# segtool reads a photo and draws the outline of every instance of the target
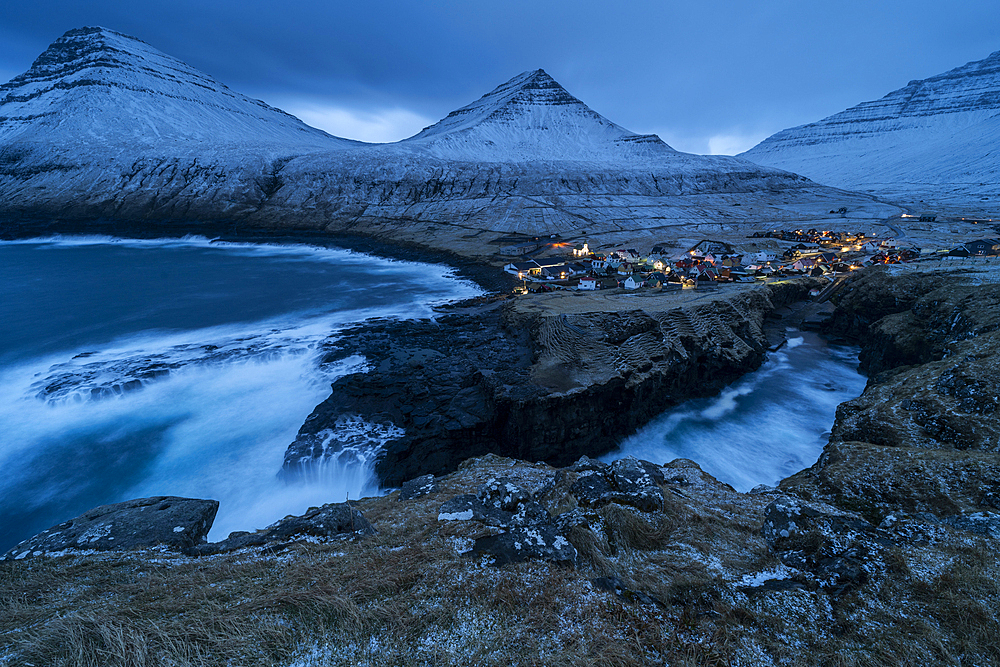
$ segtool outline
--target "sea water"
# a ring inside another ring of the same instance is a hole
[[[312,409],[329,395],[330,383],[338,376],[363,367],[364,359],[348,359],[331,367],[320,365],[323,343],[348,326],[371,317],[431,317],[433,304],[480,295],[481,289],[442,266],[387,260],[342,250],[311,247],[215,243],[203,238],[146,241],[91,237],[58,237],[0,243],[0,551],[38,532],[96,506],[139,497],[167,495],[217,499],[221,506],[209,539],[224,539],[232,530],[253,530],[312,506],[377,493],[370,461],[356,461],[304,483],[286,484],[278,478],[286,448]]]
[[[775,485],[778,481],[815,463],[828,439],[838,404],[861,395],[867,379],[857,372],[859,348],[831,344],[815,333],[789,330],[786,345],[770,355],[760,369],[746,375],[714,397],[689,400],[664,412],[624,440],[619,449],[601,458],[608,461],[628,455],[662,464],[678,458],[691,459],[716,478],[744,492],[760,484]]]

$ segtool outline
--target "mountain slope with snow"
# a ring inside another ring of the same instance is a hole
[[[790,170],[820,182],[906,200],[925,199],[929,201],[977,201],[1000,196],[1000,50],[981,61],[972,62],[939,75],[910,83],[878,100],[866,102],[819,121],[776,133],[741,156],[760,164]]]
[[[820,186],[800,176],[733,157],[692,155],[675,151],[655,136],[632,133],[597,114],[541,70],[523,73],[407,140],[389,144],[367,144],[333,137],[263,103],[242,96],[187,65],[135,39],[99,27],[69,31],[38,58],[29,71],[0,87],[0,220],[100,220],[178,224],[187,229],[200,220],[242,227],[348,231],[474,254],[492,254],[489,240],[505,234],[582,234],[620,238],[636,234],[701,233],[785,221],[798,225],[846,204],[858,218],[880,218],[896,211],[869,198]]]
[[[677,153],[655,135],[639,135],[624,129],[601,116],[569,93],[542,69],[521,73],[471,104],[450,113],[447,117],[401,143],[438,158],[461,160],[509,162],[531,160],[623,161],[640,157],[662,156]]]
[[[69,31],[50,46],[25,73],[0,86],[0,143],[18,142],[103,147],[126,145],[132,149],[165,146],[238,146],[268,144],[329,149],[356,143],[330,136],[273,107],[234,92],[204,74],[134,38],[103,28],[83,28]]]

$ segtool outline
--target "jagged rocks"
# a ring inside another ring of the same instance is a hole
[[[609,466],[597,470],[589,469],[588,462],[582,462],[583,469],[570,487],[570,491],[577,499],[581,506],[595,508],[612,502],[633,507],[645,512],[662,511],[664,503],[663,492],[659,485],[664,482],[664,475],[661,469],[653,463],[632,458],[618,459]]]
[[[341,335],[327,361],[357,355],[366,357],[372,371],[343,376],[334,383],[331,396],[313,411],[285,455],[284,472],[294,472],[338,452],[319,435],[337,430],[338,421],[348,416],[370,424],[391,425],[398,432],[380,448],[375,470],[382,484],[393,487],[420,475],[449,473],[463,460],[488,453],[566,466],[583,454],[597,456],[614,448],[621,438],[668,407],[696,395],[710,395],[763,361],[768,344],[762,328],[765,314],[777,306],[796,301],[807,293],[810,283],[789,281],[685,309],[591,313],[548,317],[520,310],[516,301],[499,301],[486,307],[455,309],[434,321],[373,322]]]
[[[863,395],[839,405],[829,444],[815,465],[781,482],[780,489],[808,500],[824,501],[859,513],[876,525],[892,513],[928,513],[941,519],[992,510],[1000,483],[1000,398],[1000,284],[976,284],[966,275],[958,272],[906,273],[896,276],[881,268],[851,279],[839,298],[838,308],[830,324],[830,332],[859,338],[863,344],[861,362],[873,374]]]
[[[767,506],[762,530],[765,540],[784,565],[811,573],[823,589],[835,596],[848,592],[865,583],[868,577],[866,566],[879,557],[881,551],[892,546],[891,540],[863,519],[832,507],[806,503],[792,498],[781,498]]]
[[[162,546],[175,550],[190,549],[203,542],[213,523],[219,506],[217,501],[166,496],[138,499],[97,507],[75,518],[53,527],[21,543],[5,554],[4,559],[13,560],[49,555],[70,550],[120,551]]]
[[[375,530],[364,516],[348,503],[335,503],[312,508],[300,516],[289,516],[273,524],[264,530],[251,533],[240,531],[230,534],[228,538],[220,542],[198,545],[184,550],[188,555],[199,556],[228,552],[244,548],[279,544],[304,539],[329,539],[343,536],[375,534]]]

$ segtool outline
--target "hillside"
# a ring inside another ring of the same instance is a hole
[[[816,122],[780,131],[741,156],[760,164],[794,171],[817,181],[844,188],[869,192],[913,205],[942,203],[990,209],[1000,195],[1000,154],[996,149],[1000,140],[1000,50],[985,58],[923,80],[913,81],[878,100],[865,102]]]

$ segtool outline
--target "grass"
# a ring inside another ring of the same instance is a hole
[[[437,510],[447,497],[472,491],[493,474],[549,475],[541,465],[513,469],[503,458],[487,457],[442,481],[444,492],[401,503],[392,496],[359,501],[360,509],[379,531],[377,535],[322,544],[303,543],[269,556],[255,550],[194,560],[158,552],[87,556],[0,563],[0,664],[102,667],[192,666],[469,665],[812,665],[997,664],[998,567],[985,541],[956,545],[941,558],[942,548],[893,548],[864,589],[835,602],[814,591],[740,592],[740,578],[776,566],[758,531],[768,497],[736,494],[721,486],[685,487],[686,500],[671,497],[663,513],[644,514],[612,503],[589,515],[597,531],[580,524],[568,534],[582,556],[576,569],[545,563],[523,563],[497,568],[462,554],[475,538],[495,530],[474,522],[437,522]],[[630,589],[659,599],[659,605],[597,589],[589,579],[616,575]],[[554,494],[550,507],[569,508],[566,497]]]

